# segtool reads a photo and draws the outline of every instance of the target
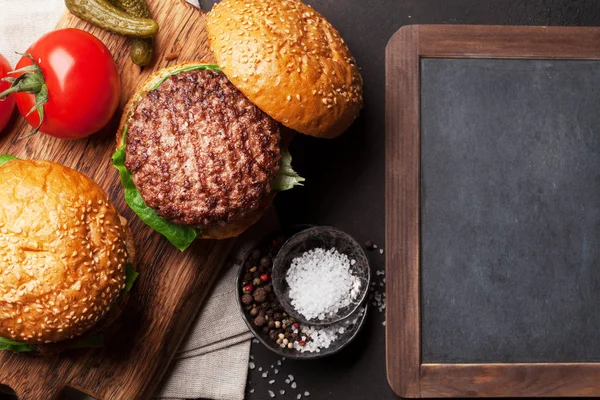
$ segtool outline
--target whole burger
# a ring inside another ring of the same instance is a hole
[[[258,220],[277,192],[290,189],[304,181],[291,167],[291,157],[282,140],[282,131],[286,128],[321,138],[333,138],[344,132],[356,117],[362,105],[362,80],[354,60],[339,34],[322,16],[300,1],[260,0],[223,0],[209,13],[207,26],[212,49],[219,64],[184,63],[156,72],[141,85],[125,107],[117,137],[117,150],[112,160],[120,172],[127,202],[144,222],[163,235],[182,251],[197,237],[221,239],[236,236]]]
[[[97,341],[97,336],[119,312],[124,303],[124,298],[137,274],[133,266],[134,250],[131,234],[126,222],[117,212],[104,191],[90,179],[74,170],[49,161],[26,161],[7,156],[0,156],[0,350],[49,352],[71,346],[82,347]]]

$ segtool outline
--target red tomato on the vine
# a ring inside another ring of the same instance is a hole
[[[120,80],[116,65],[109,50],[101,41],[91,34],[78,29],[68,28],[53,31],[43,36],[27,50],[16,66],[16,71],[29,66],[32,72],[25,70],[23,75],[39,72],[43,75],[43,83],[41,88],[37,88],[35,80],[31,83],[38,93],[20,92],[16,93],[16,100],[19,111],[31,126],[46,134],[63,139],[76,139],[88,136],[98,131],[109,122],[117,108],[120,97]],[[40,113],[43,118],[40,126]],[[36,64],[39,68],[31,67]]]
[[[14,95],[6,98],[0,101],[0,132],[4,130],[10,119],[14,109],[15,103],[15,99]],[[11,66],[4,56],[0,55],[0,79],[7,77],[11,77],[7,74],[11,71]],[[0,92],[2,92],[10,87],[11,83],[7,81],[0,81]]]

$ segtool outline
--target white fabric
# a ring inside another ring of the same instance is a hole
[[[243,399],[246,381],[251,335],[244,323],[237,307],[235,288],[236,265],[228,271],[224,271],[180,349],[156,396],[164,398],[181,399],[210,398],[228,400]],[[14,51],[23,52],[43,34],[53,29],[64,10],[64,0],[0,0],[0,54],[4,55],[14,67],[20,57]]]

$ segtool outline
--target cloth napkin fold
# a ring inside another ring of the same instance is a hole
[[[251,335],[241,317],[237,304],[235,283],[238,266],[234,265],[229,268],[224,268],[215,286],[205,302],[198,317],[180,348],[158,391],[154,396],[166,399],[184,399],[207,398],[229,400],[243,399],[246,381]],[[43,34],[53,29],[65,9],[63,0],[1,0],[0,13],[0,54],[4,55],[14,67],[20,57],[14,51],[23,52]],[[264,222],[244,237],[260,237],[260,233],[274,223]],[[237,253],[240,258],[250,244],[242,237],[237,243],[246,243],[238,248]],[[276,220],[273,212],[267,222]],[[196,6],[198,1],[189,1]]]

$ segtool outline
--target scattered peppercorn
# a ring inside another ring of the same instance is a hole
[[[250,312],[250,315],[254,317],[258,315],[259,311],[257,307],[253,307]]]
[[[253,286],[249,284],[245,286],[244,286],[243,291],[246,295],[246,293],[251,293],[253,290]]]
[[[269,279],[269,275],[265,273],[264,273],[260,275],[260,281],[265,282],[267,282]]]
[[[253,283],[252,281],[253,285],[257,286],[261,284],[261,279],[259,278],[254,278]]]

